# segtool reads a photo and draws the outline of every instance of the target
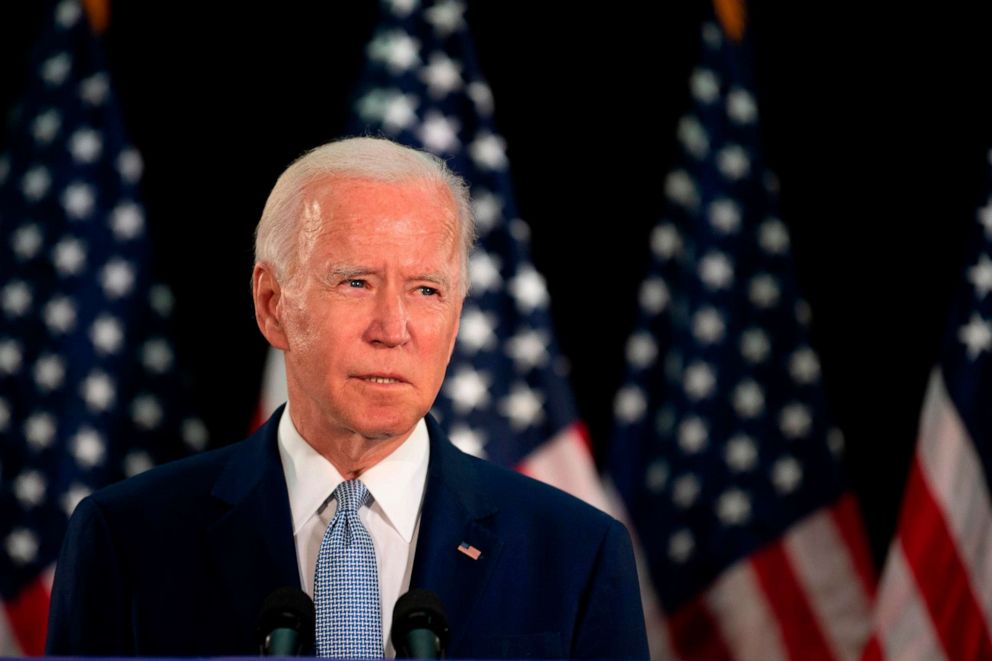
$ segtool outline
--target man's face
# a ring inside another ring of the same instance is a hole
[[[340,179],[315,183],[307,192],[297,271],[283,289],[280,313],[289,347],[285,352],[288,386],[296,420],[304,435],[321,431],[357,433],[369,439],[383,439],[408,432],[430,408],[440,388],[455,341],[462,304],[462,290],[457,215],[448,189],[417,182],[394,184],[373,181]]]

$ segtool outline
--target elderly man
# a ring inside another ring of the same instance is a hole
[[[299,586],[314,598],[317,614],[316,653],[321,656],[372,658],[394,655],[389,636],[393,604],[409,588],[427,588],[440,595],[451,629],[448,657],[635,658],[648,656],[630,540],[620,523],[555,489],[465,455],[452,446],[428,412],[438,392],[455,342],[467,281],[467,261],[474,235],[467,186],[437,158],[381,139],[357,138],[320,146],[293,163],[274,185],[259,224],[252,286],[258,325],[266,340],[284,352],[289,400],[256,434],[240,443],[162,467],[97,493],[80,504],[71,521],[54,583],[48,653],[161,656],[256,654],[255,622],[262,601],[279,586]]]

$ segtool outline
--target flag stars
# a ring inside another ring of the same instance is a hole
[[[472,255],[469,262],[469,274],[472,289],[476,292],[481,293],[497,290],[502,283],[499,260],[489,253],[482,249],[478,249]]]
[[[678,506],[684,509],[691,507],[695,502],[698,497],[701,488],[698,478],[692,474],[684,474],[676,479],[673,484],[672,495],[673,502]]]
[[[757,463],[758,455],[756,445],[753,439],[746,435],[739,434],[732,437],[727,443],[724,453],[724,458],[729,468],[734,471],[739,473],[748,471],[754,468]]]
[[[67,29],[73,26],[79,19],[81,15],[81,10],[79,4],[76,0],[64,0],[56,6],[55,13],[55,18],[57,25],[63,29]]]
[[[41,231],[37,224],[31,224],[23,225],[14,232],[11,240],[12,248],[19,260],[24,261],[28,260],[34,257],[41,248],[43,241],[43,236]]]
[[[528,314],[538,309],[544,308],[548,302],[548,294],[544,279],[533,266],[525,265],[520,270],[509,282],[509,290],[519,308],[524,314]]]
[[[404,73],[420,63],[420,42],[401,30],[394,30],[376,37],[370,46],[370,55],[372,59],[383,62],[392,74],[396,75]]]
[[[690,90],[693,97],[697,100],[705,104],[709,104],[713,102],[718,98],[720,91],[720,86],[718,78],[712,71],[706,69],[698,68],[691,73],[690,82]]]
[[[827,433],[827,445],[829,450],[836,456],[840,456],[844,449],[844,436],[840,429],[833,427]]]
[[[104,440],[99,433],[88,427],[82,427],[70,441],[70,451],[80,467],[87,469],[95,467],[103,461],[106,449]]]
[[[662,312],[668,305],[671,299],[669,290],[663,279],[659,277],[652,277],[645,280],[642,284],[639,293],[639,303],[642,309],[649,314],[656,315]]]
[[[5,549],[9,558],[17,565],[23,565],[33,561],[36,557],[38,549],[38,540],[36,535],[28,529],[18,528],[11,532],[7,537],[5,541]]]
[[[698,417],[692,416],[682,421],[679,426],[678,433],[678,442],[683,451],[690,454],[695,454],[705,449],[708,443],[708,430],[704,422]]]
[[[749,498],[746,493],[739,489],[729,489],[720,495],[717,501],[717,516],[725,525],[741,525],[745,523],[750,519],[751,513],[751,503]]]
[[[684,116],[679,122],[677,129],[677,136],[680,142],[687,152],[693,156],[700,159],[704,157],[709,149],[709,138],[705,130],[699,121],[693,116]]]
[[[497,224],[502,216],[503,210],[503,203],[501,198],[489,191],[483,190],[474,195],[472,200],[473,210],[477,223],[482,231],[489,231]]]
[[[132,477],[153,468],[154,464],[150,456],[145,452],[139,450],[135,450],[127,453],[123,460],[122,465],[123,470],[126,477]]]
[[[425,118],[418,131],[419,138],[428,150],[440,154],[452,154],[459,148],[460,143],[457,135],[460,123],[435,111],[431,111],[426,114]]]
[[[654,493],[660,493],[664,489],[668,482],[670,472],[666,463],[662,461],[656,461],[651,464],[646,472],[646,485],[648,489]]]
[[[465,425],[455,425],[452,429],[448,437],[454,445],[461,450],[473,456],[481,458],[486,458],[485,448],[485,440],[483,435],[477,431]]]
[[[522,382],[514,385],[509,395],[501,400],[499,407],[500,412],[509,419],[513,429],[519,431],[542,421],[544,416],[543,411],[543,396],[538,392],[530,388]]]
[[[120,298],[130,293],[134,285],[135,276],[133,269],[130,264],[120,259],[116,259],[107,263],[102,270],[100,274],[100,282],[103,289],[108,298],[115,299]]]
[[[795,316],[798,323],[803,326],[807,326],[810,325],[812,313],[809,305],[804,299],[798,299],[795,304]]]
[[[458,342],[470,353],[492,348],[496,342],[494,331],[496,320],[493,314],[484,312],[473,306],[464,312],[462,318],[458,334]]]
[[[740,417],[750,419],[758,416],[763,412],[765,401],[763,392],[760,386],[754,381],[749,379],[742,382],[735,387],[733,394],[733,404],[734,408]]]
[[[79,90],[79,95],[82,100],[91,106],[98,106],[103,104],[109,95],[109,81],[107,75],[103,73],[96,73],[81,82]]]
[[[171,314],[174,304],[174,296],[170,288],[162,284],[156,284],[151,287],[149,294],[149,301],[152,308],[162,317],[166,317]]]
[[[116,237],[120,240],[128,240],[136,238],[141,234],[144,227],[144,216],[140,207],[136,204],[132,202],[123,202],[115,207],[111,214],[110,223],[111,228]]]
[[[141,351],[141,357],[142,363],[149,372],[161,374],[165,372],[172,366],[173,360],[173,353],[167,341],[161,338],[153,338],[144,344]]]
[[[136,183],[140,178],[143,171],[143,161],[137,150],[133,148],[126,148],[119,153],[116,163],[117,170],[124,180],[130,183]]]
[[[82,396],[88,407],[95,413],[106,411],[113,405],[116,395],[113,382],[107,374],[99,371],[94,371],[89,374],[80,386]]]
[[[160,425],[164,417],[163,409],[157,398],[148,394],[138,395],[133,401],[131,408],[131,415],[132,419],[136,425],[146,430],[152,430]]]
[[[749,297],[752,303],[758,307],[767,309],[773,306],[778,302],[780,295],[780,288],[775,278],[768,274],[762,274],[756,276],[751,279],[749,289]]]
[[[51,143],[58,134],[62,124],[61,119],[61,114],[57,111],[53,109],[49,109],[36,117],[32,123],[31,133],[36,142],[43,145]]]
[[[461,88],[463,84],[460,65],[454,60],[448,57],[443,52],[436,52],[431,54],[428,64],[421,71],[420,78],[427,85],[430,95],[436,99],[442,99],[452,92]]]
[[[72,61],[68,54],[64,53],[60,53],[48,59],[42,64],[40,73],[43,80],[51,87],[55,87],[61,85],[66,79],[71,71]]]
[[[0,431],[6,431],[9,427],[11,415],[9,406],[4,398],[0,398]]]
[[[0,373],[9,375],[15,373],[20,367],[22,363],[22,352],[20,346],[16,340],[10,339],[5,339],[0,342]]]
[[[979,259],[978,263],[970,268],[968,272],[968,278],[975,288],[976,294],[982,300],[992,289],[992,260],[986,254],[982,254]]]
[[[61,502],[63,510],[67,517],[71,516],[78,504],[85,498],[90,495],[91,490],[81,484],[75,483],[62,495]]]
[[[699,310],[693,315],[692,324],[692,331],[695,338],[702,344],[713,344],[723,339],[725,332],[725,327],[724,320],[716,309],[712,307],[706,307]]]
[[[749,92],[742,88],[735,88],[730,91],[727,96],[727,115],[734,122],[741,125],[751,124],[757,120],[757,106],[753,97]]]
[[[467,93],[479,114],[485,117],[492,114],[494,105],[492,92],[489,86],[485,83],[481,81],[474,81],[468,85]]]
[[[704,43],[712,50],[718,49],[722,42],[722,29],[712,22],[706,22],[702,27],[701,33]]]
[[[436,34],[441,37],[446,37],[464,26],[464,15],[465,8],[464,4],[455,0],[443,0],[425,11],[426,20],[432,25]]]
[[[709,397],[713,392],[716,385],[716,378],[713,370],[708,364],[701,362],[695,362],[686,368],[683,382],[683,386],[690,399],[697,401]]]
[[[50,414],[42,412],[35,412],[25,422],[24,430],[27,441],[34,450],[40,451],[50,447],[55,436],[56,430],[56,419]]]
[[[77,182],[68,186],[63,193],[61,200],[62,205],[68,217],[72,220],[82,220],[90,217],[93,212],[96,202],[95,194],[91,186],[86,184]]]
[[[475,409],[485,406],[489,400],[489,393],[490,379],[484,374],[469,367],[464,367],[445,382],[444,390],[446,395],[452,400],[452,405],[457,413],[465,414]]]
[[[681,253],[682,249],[682,239],[677,229],[670,223],[666,222],[655,227],[652,231],[650,241],[652,251],[659,259],[668,260]]]
[[[190,448],[195,451],[203,450],[207,445],[209,438],[208,431],[205,424],[198,418],[188,418],[182,422],[181,434],[183,442]]]
[[[385,103],[383,110],[382,122],[386,130],[395,134],[415,124],[417,120],[416,109],[419,104],[417,97],[398,93],[389,98]]]
[[[35,507],[43,502],[46,490],[46,483],[42,475],[37,471],[33,470],[29,470],[22,473],[15,478],[13,486],[14,493],[19,502],[25,507]]]
[[[805,437],[809,432],[812,422],[810,414],[807,407],[799,403],[791,403],[783,408],[780,413],[779,422],[780,429],[785,436],[790,439],[794,439]]]
[[[63,384],[65,377],[65,364],[63,359],[59,355],[51,354],[47,354],[42,356],[36,361],[34,369],[34,378],[37,385],[43,391],[48,392],[56,390]]]
[[[469,154],[473,162],[482,170],[495,171],[502,171],[507,167],[508,163],[505,151],[506,147],[505,139],[488,131],[480,131],[468,148]]]
[[[68,296],[57,296],[45,304],[44,319],[45,317],[45,324],[53,334],[65,334],[72,330],[76,325],[76,306]]]
[[[680,563],[684,563],[691,557],[695,547],[695,543],[692,533],[686,529],[681,529],[673,534],[669,539],[668,550],[669,558],[675,562]]]
[[[548,364],[549,355],[547,349],[547,338],[545,332],[532,329],[525,329],[516,334],[506,342],[506,351],[519,370],[528,371]]]
[[[632,385],[627,385],[619,390],[615,399],[614,406],[614,411],[615,415],[620,422],[628,424],[637,422],[642,418],[647,408],[647,404],[644,393],[638,386]]]
[[[979,222],[985,229],[986,238],[992,238],[992,199],[985,206],[980,208],[978,212],[978,218]]]
[[[792,457],[783,457],[775,462],[772,468],[771,480],[777,491],[781,494],[791,494],[798,488],[802,480],[802,470],[798,461]]]
[[[720,150],[716,157],[717,166],[720,171],[726,178],[734,181],[739,180],[746,176],[749,172],[751,167],[750,160],[744,149],[736,145],[730,145]]]
[[[724,254],[717,252],[711,252],[704,256],[700,262],[699,267],[700,278],[707,288],[714,290],[726,289],[732,284],[734,275],[733,267],[728,259]]]
[[[48,193],[51,183],[51,176],[47,168],[43,166],[35,166],[26,172],[21,181],[21,192],[29,202],[37,202]]]
[[[677,170],[670,173],[666,178],[664,186],[664,192],[668,199],[677,204],[689,210],[695,209],[699,203],[699,195],[695,185],[689,174],[682,170]]]
[[[650,333],[643,331],[635,332],[629,339],[626,348],[626,358],[631,365],[638,369],[643,369],[648,367],[654,363],[658,354],[658,348],[653,338]]]
[[[814,383],[819,378],[820,370],[820,365],[816,355],[810,347],[802,347],[794,352],[790,357],[789,362],[789,372],[795,382],[806,385]]]
[[[725,235],[737,232],[740,226],[742,215],[739,205],[731,200],[722,198],[712,202],[708,208],[708,219],[711,225],[717,230]]]
[[[74,160],[79,163],[88,164],[92,163],[100,156],[102,149],[102,140],[97,132],[88,128],[85,128],[75,131],[69,140],[69,150]]]
[[[404,18],[410,14],[419,4],[419,0],[387,0],[388,10],[395,16],[399,18]]]
[[[85,265],[86,255],[83,243],[79,240],[74,238],[66,238],[57,243],[53,250],[53,261],[57,270],[61,275],[65,276],[76,275],[80,273]]]
[[[788,232],[786,226],[779,219],[769,218],[762,222],[759,228],[759,244],[763,250],[769,254],[776,255],[781,255],[787,252],[790,244]]]
[[[959,340],[966,345],[969,359],[974,360],[984,351],[988,351],[992,345],[992,325],[982,319],[977,313],[973,313],[969,322],[960,328],[958,334]]]
[[[121,349],[124,338],[124,332],[121,323],[115,318],[108,315],[102,315],[95,320],[90,329],[90,339],[98,353],[106,355],[116,353]]]

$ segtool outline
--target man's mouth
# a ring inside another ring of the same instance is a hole
[[[405,383],[405,380],[397,375],[365,374],[367,375],[359,375],[356,377],[365,382],[383,385]]]

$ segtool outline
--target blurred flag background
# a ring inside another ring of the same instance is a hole
[[[435,412],[461,448],[552,482],[625,519],[639,544],[653,655],[658,658],[855,658],[865,648],[872,657],[989,655],[987,431],[981,406],[988,350],[987,158],[992,132],[982,46],[989,8],[871,14],[866,8],[749,6],[729,1],[536,10],[533,3],[395,0],[346,6],[198,7],[60,0],[0,7],[0,109],[7,118],[0,142],[0,654],[40,653],[50,573],[68,512],[88,491],[176,456],[236,441],[278,402],[278,362],[255,329],[249,293],[254,225],[278,172],[307,148],[346,134],[377,133],[430,149],[470,180],[481,231],[460,336]],[[612,500],[598,476],[608,472],[622,499]]]

